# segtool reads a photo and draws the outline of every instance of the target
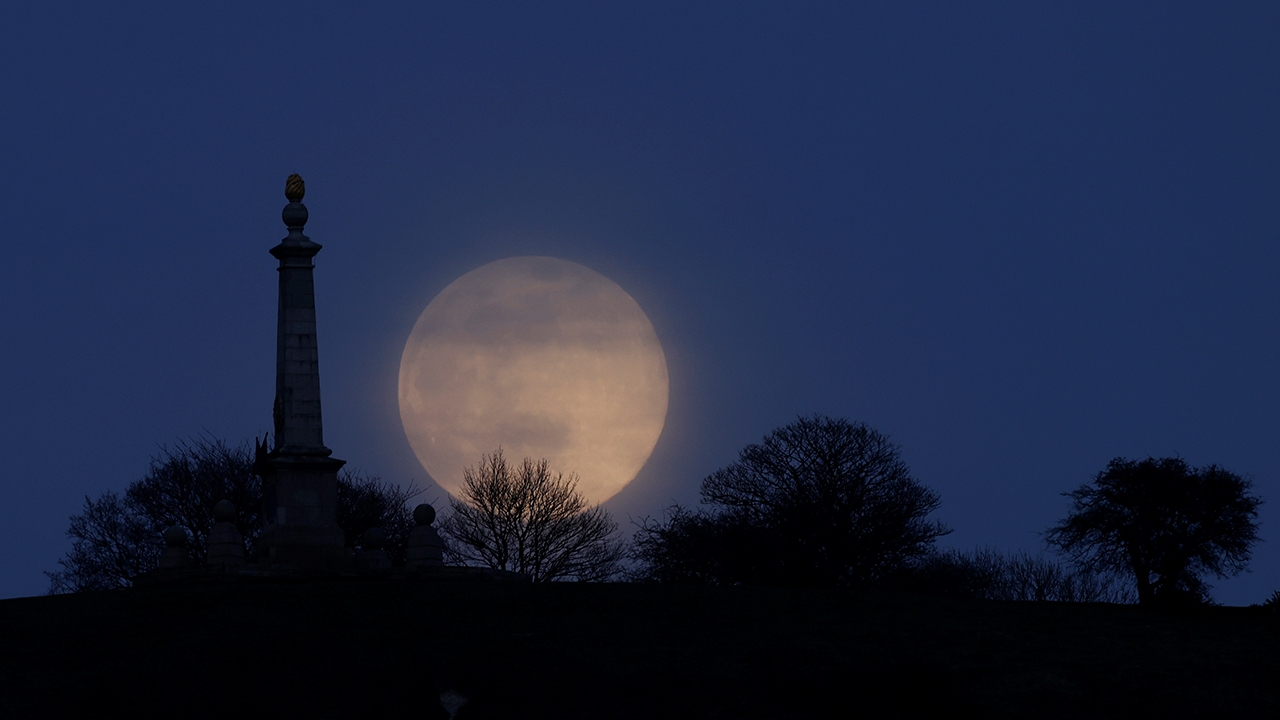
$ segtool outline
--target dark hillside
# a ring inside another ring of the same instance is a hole
[[[624,585],[431,584],[396,581],[265,582],[172,587],[0,601],[0,717],[150,715],[227,718],[278,712],[290,717],[445,717],[439,695],[450,688],[470,699],[456,717],[741,718],[829,717],[832,706],[856,716],[949,713],[965,709],[996,717],[1278,716],[1280,616],[1259,609],[1207,608],[1180,614],[1155,614],[1129,606],[1000,603],[922,596],[822,590]]]

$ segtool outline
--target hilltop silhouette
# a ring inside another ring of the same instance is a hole
[[[326,718],[407,714],[447,718],[439,696],[450,691],[468,699],[456,718],[575,717],[594,718],[716,717],[749,718],[889,717],[970,714],[982,717],[1267,717],[1280,710],[1274,679],[1280,668],[1280,617],[1267,609],[1204,607],[1165,613],[1130,605],[1000,602],[931,595],[822,589],[562,583],[434,583],[368,580],[266,581],[155,587],[0,601],[5,652],[0,663],[0,715],[5,717],[181,715],[226,718],[252,713]]]

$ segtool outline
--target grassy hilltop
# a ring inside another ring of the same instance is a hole
[[[1260,609],[1206,608],[1175,614],[1150,613],[1131,606],[1004,603],[901,594],[738,587],[468,583],[333,580],[192,585],[0,601],[0,717],[154,715],[230,718],[275,711],[294,717],[370,717],[382,714],[445,718],[439,695],[449,689],[469,698],[457,718],[826,717],[833,702],[851,715],[877,717],[871,706],[887,703],[893,714],[972,710],[996,717],[1275,716],[1280,707],[1280,616]]]

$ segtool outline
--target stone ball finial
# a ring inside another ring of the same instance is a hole
[[[434,509],[429,503],[416,505],[413,514],[416,525],[409,534],[406,550],[406,567],[414,571],[443,566],[443,542],[437,530],[430,526],[437,516]]]
[[[188,538],[186,531],[180,527],[175,525],[167,528],[163,531],[163,538],[167,546],[171,548],[180,548],[186,545]]]
[[[159,557],[159,568],[164,569],[173,569],[191,566],[191,561],[186,548],[188,537],[186,530],[179,526],[173,525],[165,529],[162,534],[166,547]]]
[[[234,522],[236,515],[236,509],[233,503],[228,500],[224,499],[215,504],[213,511],[213,517],[216,522]]]
[[[299,174],[294,173],[289,176],[286,181],[285,196],[291,202],[300,202],[303,198],[305,194],[305,183]]]
[[[436,513],[434,509],[430,504],[423,503],[416,506],[413,512],[413,517],[416,524],[420,526],[427,526],[431,525],[436,517]]]
[[[386,541],[386,533],[381,527],[373,527],[366,530],[361,537],[361,544],[363,548],[375,550],[384,548]]]

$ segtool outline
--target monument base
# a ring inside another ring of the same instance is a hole
[[[264,529],[258,540],[258,565],[291,567],[300,569],[333,572],[349,572],[353,567],[352,549],[344,547],[343,533],[336,525],[329,527],[298,526],[275,524]]]
[[[256,468],[263,481],[263,530],[257,541],[259,564],[325,572],[346,572],[352,568],[352,553],[345,545],[343,531],[336,525],[337,491],[336,472],[345,462],[319,453],[303,455],[272,453],[258,462]]]

